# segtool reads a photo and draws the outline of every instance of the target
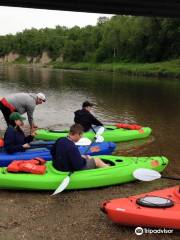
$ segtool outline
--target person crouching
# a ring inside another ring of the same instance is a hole
[[[35,135],[35,134],[33,131],[30,136],[25,137],[25,135],[22,129],[20,128],[24,125],[23,120],[27,119],[26,118],[22,116],[17,112],[12,112],[9,117],[10,121],[14,123],[12,127],[12,125],[9,125],[5,133],[4,138],[4,147],[6,152],[10,154],[17,152],[25,151],[25,150],[30,148],[30,147],[29,143],[34,140],[33,139]]]

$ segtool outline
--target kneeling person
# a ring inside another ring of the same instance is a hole
[[[81,155],[78,148],[75,144],[75,143],[79,141],[82,136],[83,132],[83,127],[79,124],[76,124],[72,125],[69,132],[69,136],[62,138],[58,139],[51,150],[51,152],[53,159],[53,167],[60,171],[75,171],[82,170],[93,169],[97,167],[106,167],[110,166],[106,164],[98,158],[92,158],[88,156]]]

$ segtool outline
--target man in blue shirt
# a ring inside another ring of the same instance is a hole
[[[78,148],[75,144],[75,142],[78,142],[82,136],[83,132],[83,127],[79,124],[76,124],[72,125],[69,132],[69,136],[62,138],[58,139],[51,150],[51,152],[53,159],[53,167],[60,171],[75,171],[82,170],[93,169],[97,167],[108,167],[109,165],[104,163],[101,159],[97,158],[92,158],[87,155],[81,155],[78,149]]]

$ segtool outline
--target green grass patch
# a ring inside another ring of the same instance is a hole
[[[176,59],[174,60],[166,61],[162,62],[150,63],[129,63],[125,62],[111,63],[100,63],[102,64],[96,63],[59,63],[53,62],[52,65],[53,68],[63,69],[84,70],[95,70],[100,71],[117,72],[126,74],[137,75],[151,76],[170,77],[180,77],[180,59]]]

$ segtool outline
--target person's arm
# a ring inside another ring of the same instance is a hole
[[[37,126],[34,124],[33,115],[35,107],[35,105],[28,105],[26,108],[27,115],[28,117],[28,121],[31,128],[32,129]]]
[[[93,125],[99,126],[103,126],[103,124],[90,113],[91,123]]]
[[[86,162],[87,161],[83,158],[82,157],[77,147],[78,146],[74,146],[67,152],[68,156],[68,157],[74,170],[76,171],[80,170],[85,166]]]
[[[15,144],[15,131],[14,129],[9,127],[6,131],[4,138],[4,142],[5,142],[4,146],[7,152],[8,153],[10,154],[16,152],[25,150],[24,149],[24,148],[22,144]]]

